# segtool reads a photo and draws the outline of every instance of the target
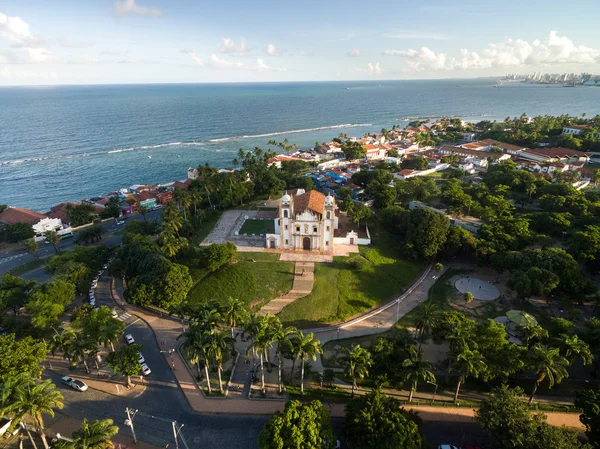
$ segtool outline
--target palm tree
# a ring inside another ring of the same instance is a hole
[[[222,318],[220,313],[218,309],[212,308],[212,304],[208,304],[207,307],[203,308],[195,319],[200,327],[204,330],[211,332],[211,333],[217,329]]]
[[[530,347],[532,344],[540,342],[549,336],[548,331],[543,328],[538,324],[530,323],[520,329],[521,334],[525,340],[527,346]]]
[[[195,363],[198,369],[198,373],[200,373],[200,360],[204,360],[204,367],[207,384],[208,393],[211,394],[212,390],[210,382],[209,371],[210,356],[209,349],[210,342],[209,337],[210,334],[203,329],[200,325],[195,324],[190,326],[189,326],[187,330],[177,337],[178,340],[183,339],[181,349],[189,358],[191,363]]]
[[[253,339],[252,344],[248,347],[247,354],[251,351],[254,353],[258,353],[260,362],[261,372],[261,390],[264,396],[266,392],[264,376],[264,366],[265,358],[267,358],[267,364],[268,362],[268,356],[266,355],[268,350],[273,344],[273,340],[269,332],[266,331],[266,327],[262,326],[260,331],[257,336]]]
[[[581,339],[576,335],[563,334],[554,339],[555,346],[559,349],[561,355],[565,358],[572,364],[578,356],[580,357],[585,365],[591,364],[593,360],[593,356],[588,344]]]
[[[138,206],[138,213],[143,217],[144,221],[146,221],[146,217],[148,213],[148,211],[145,206],[139,205]]]
[[[119,337],[123,332],[126,323],[115,319],[111,319],[106,322],[100,326],[98,335],[99,339],[98,343],[102,343],[106,349],[109,344],[114,353],[114,343],[118,341]]]
[[[72,328],[68,328],[59,333],[56,329],[54,329],[55,333],[52,338],[49,344],[49,348],[52,355],[54,355],[58,351],[63,353],[63,358],[68,360],[71,368],[73,368],[71,354],[70,356],[69,349],[76,337],[76,335]]]
[[[247,334],[249,338],[253,343],[261,329],[262,322],[260,317],[256,313],[251,313],[247,318],[243,324],[244,334]],[[253,357],[253,361],[252,363],[254,367],[256,353],[253,348],[252,353]]]
[[[245,311],[243,303],[238,299],[233,298],[229,297],[225,305],[222,313],[222,317],[227,323],[231,329],[231,337],[234,338],[234,329],[237,324],[242,321],[245,315]]]
[[[94,342],[91,341],[87,336],[82,333],[78,333],[75,338],[67,348],[70,358],[71,356],[72,363],[76,366],[79,362],[83,362],[86,373],[90,373],[86,360],[85,360],[91,350],[95,350],[97,349]]]
[[[292,326],[284,328],[278,319],[279,324],[273,333],[273,339],[277,344],[277,349],[276,353],[278,361],[278,376],[279,394],[283,394],[283,384],[282,369],[284,356],[283,355],[285,349],[290,350],[292,349],[292,343],[290,337],[297,333],[297,329]]]
[[[368,376],[368,370],[372,364],[371,354],[367,349],[363,348],[359,345],[352,345],[351,349],[344,348],[345,355],[344,356],[344,361],[347,373],[352,377],[352,390],[351,397],[354,397],[354,392],[357,387],[357,382],[361,380],[366,376]]]
[[[44,431],[43,414],[47,414],[54,417],[54,408],[63,408],[63,397],[50,380],[46,380],[36,385],[30,384],[17,389],[15,397],[14,410],[15,421],[20,422],[27,414],[31,417],[34,424],[39,430],[45,448],[49,449]]]
[[[192,190],[190,191],[189,191],[191,203],[194,207],[194,216],[196,216],[198,211],[197,210],[197,206],[201,204],[203,198],[201,193],[197,190]]]
[[[163,229],[159,236],[161,249],[166,256],[173,259],[176,255],[182,248],[187,241],[187,240],[180,237],[171,229],[167,227]]]
[[[567,368],[570,362],[561,355],[558,348],[550,348],[546,346],[538,345],[534,345],[529,351],[527,355],[529,367],[536,373],[535,385],[530,398],[529,403],[533,401],[534,396],[539,386],[544,379],[548,378],[550,388],[556,383],[560,383],[562,379],[568,377]]]
[[[173,196],[176,201],[178,206],[183,210],[184,220],[187,220],[186,212],[191,204],[191,199],[188,191],[183,189],[175,189]]]
[[[222,374],[223,353],[227,350],[232,343],[232,339],[228,335],[227,331],[220,332],[216,330],[207,335],[208,350],[214,359],[217,369],[220,393],[223,393]]]
[[[113,419],[97,420],[89,423],[85,417],[82,426],[82,427],[73,433],[75,449],[109,449],[114,448],[111,438],[118,433],[118,427],[113,425]]]
[[[54,230],[50,230],[45,232],[45,237],[48,242],[48,243],[52,244],[56,254],[60,253],[59,252],[57,245],[58,245],[60,241],[60,237],[58,233]]]
[[[458,399],[458,395],[462,384],[466,379],[470,375],[477,377],[483,373],[487,366],[481,353],[476,350],[471,350],[465,346],[455,357],[451,370],[456,370],[459,374],[459,378],[454,398],[455,403]]]
[[[409,347],[409,356],[403,361],[401,375],[402,382],[409,382],[411,386],[409,397],[409,402],[412,402],[413,394],[417,389],[418,381],[423,381],[435,383],[435,375],[430,371],[432,367],[431,362],[422,360],[423,351],[416,351],[414,347]]]
[[[304,394],[304,374],[305,362],[310,359],[316,360],[317,354],[322,354],[323,352],[318,339],[314,338],[314,333],[310,333],[305,336],[301,330],[298,330],[296,335],[298,339],[298,350],[296,354],[296,358],[301,360],[301,394]]]
[[[417,311],[417,315],[415,319],[415,325],[419,340],[419,349],[421,348],[424,338],[435,325],[439,322],[440,316],[440,310],[438,305],[431,300],[426,300]]]

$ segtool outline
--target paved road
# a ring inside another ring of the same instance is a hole
[[[36,258],[22,249],[18,250],[10,252],[0,253],[0,276],[12,269]],[[111,234],[123,227],[112,220],[101,224],[105,231],[105,237],[101,243],[110,246],[118,246],[121,242],[121,236]],[[53,246],[42,241],[36,253],[37,258],[45,258],[50,257],[55,254]],[[77,231],[73,238],[62,240],[59,245],[60,250],[70,250],[75,245],[75,240],[77,236]],[[146,219],[151,220],[158,219],[160,221],[162,210],[157,210],[148,212]],[[127,221],[143,220],[142,216],[137,214],[128,216]]]

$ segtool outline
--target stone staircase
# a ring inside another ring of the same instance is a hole
[[[259,310],[258,314],[262,316],[266,315],[266,313],[277,314],[286,306],[296,300],[309,294],[312,290],[314,283],[314,262],[296,262],[294,277],[293,288],[286,294],[269,302]]]

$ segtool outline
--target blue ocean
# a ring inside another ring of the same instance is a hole
[[[510,84],[495,89],[493,79],[465,80],[292,83],[82,86],[0,88],[0,203],[43,211],[55,204],[104,194],[133,184],[162,183],[184,179],[188,167],[206,163],[219,167],[229,167],[239,148],[266,147],[267,141],[288,139],[306,147],[344,133],[356,135],[404,124],[414,118],[457,116],[473,121],[503,119],[507,116],[550,114],[593,115],[600,113],[600,88],[564,88],[557,86]]]

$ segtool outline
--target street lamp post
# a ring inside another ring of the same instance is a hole
[[[434,391],[432,396],[432,400],[431,401],[433,405],[437,391],[438,385],[439,384],[429,381],[426,382],[429,384],[435,385],[434,386]]]
[[[137,440],[135,432],[133,423],[133,419],[138,411],[138,410],[133,411],[128,408],[126,408],[127,420],[125,420],[125,425],[129,426],[132,432],[133,439],[135,444],[137,444]]]

